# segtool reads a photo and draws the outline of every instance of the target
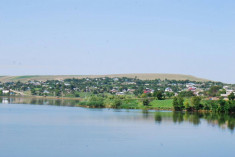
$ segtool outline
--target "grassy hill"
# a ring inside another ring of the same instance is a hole
[[[63,80],[69,78],[79,78],[77,79],[86,78],[96,78],[109,77],[113,78],[118,77],[124,77],[133,78],[137,77],[138,79],[145,80],[151,80],[158,79],[165,80],[163,79],[176,80],[182,80],[199,81],[201,82],[208,81],[207,79],[199,78],[190,75],[176,74],[163,74],[145,73],[147,74],[142,73],[136,74],[119,74],[101,75],[36,75],[18,76],[0,76],[0,82],[19,81],[26,82],[30,80],[46,81],[47,80]]]

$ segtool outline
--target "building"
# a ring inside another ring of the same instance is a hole
[[[120,78],[113,78],[113,79],[115,82],[120,80],[118,79]]]
[[[145,94],[152,93],[154,93],[154,90],[152,89],[146,88],[144,91]]]
[[[193,83],[187,83],[186,86],[187,88],[194,87],[196,85]]]
[[[173,92],[173,90],[172,89],[168,87],[168,88],[165,89],[165,92]]]
[[[116,95],[125,95],[125,93],[123,92],[117,92]]]
[[[45,94],[49,94],[50,92],[46,90],[45,89],[43,93]]]
[[[188,90],[191,91],[196,91],[197,88],[192,86],[193,87],[188,87]]]
[[[2,92],[3,94],[7,94],[10,93],[10,90],[3,90]]]
[[[235,95],[235,92],[232,90],[226,90],[226,94],[221,94],[221,96],[226,98],[232,93],[234,93]]]

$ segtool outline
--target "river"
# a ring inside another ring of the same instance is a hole
[[[25,98],[0,98],[0,157],[154,157],[158,156],[165,157],[171,157],[175,156],[182,157],[206,157],[211,156],[215,157],[228,156],[233,156],[235,153],[234,145],[235,141],[234,129],[235,125],[235,116],[229,115],[206,113],[187,113],[164,111],[121,110],[113,109],[93,109],[77,107],[72,107],[78,102],[75,100],[31,99]]]

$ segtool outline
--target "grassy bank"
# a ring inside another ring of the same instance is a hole
[[[168,110],[172,110],[173,108],[173,99],[168,99],[164,100],[154,100],[151,102],[150,103],[150,107],[155,109]]]
[[[173,110],[173,106],[172,104],[173,100],[172,99],[160,100],[152,100],[150,99],[148,104],[146,105],[144,105],[143,101],[146,99],[131,97],[113,96],[102,98],[104,97],[98,97],[94,96],[85,99],[81,101],[78,105],[81,106],[95,108],[110,108],[129,109],[145,109],[164,110]]]

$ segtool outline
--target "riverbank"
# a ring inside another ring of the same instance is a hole
[[[48,97],[42,96],[17,96],[5,97],[1,96],[0,98],[3,98],[0,102],[5,100],[4,98],[15,98],[19,103],[24,103],[24,99],[29,101],[33,104],[39,104],[56,105],[63,106],[63,101],[69,102],[68,106],[80,107],[91,108],[103,108],[126,109],[130,109],[153,110],[183,111],[198,112],[211,112],[230,113],[234,113],[235,109],[235,101],[227,101],[223,100],[215,101],[202,99],[199,97],[185,98],[179,99],[168,99],[160,100],[144,98],[139,98],[124,96],[91,96],[84,98],[59,97],[55,97],[49,96]]]
[[[158,100],[150,99],[150,103],[147,106],[143,105],[143,102],[144,98],[123,97],[109,97],[105,98],[99,97],[93,96],[95,97],[79,98],[64,97],[42,96],[12,96],[8,97],[4,96],[0,96],[0,98],[8,98],[27,99],[32,99],[36,101],[37,99],[44,100],[61,100],[61,101],[65,100],[72,101],[76,101],[76,104],[73,104],[73,106],[83,107],[90,108],[109,108],[128,109],[135,109],[154,110],[173,110],[172,101],[172,99],[160,100]]]

